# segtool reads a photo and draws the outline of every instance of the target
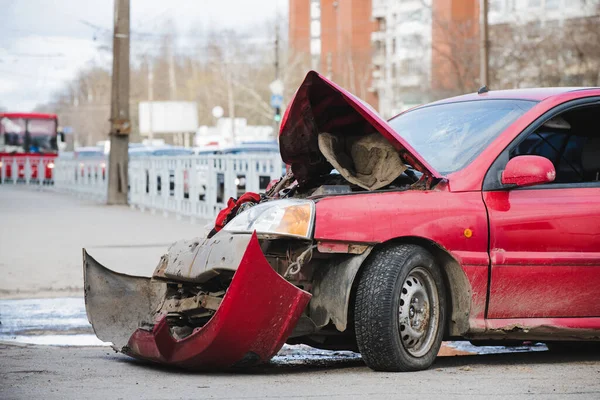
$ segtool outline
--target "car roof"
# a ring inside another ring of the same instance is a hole
[[[499,90],[490,90],[481,94],[473,93],[457,96],[441,100],[428,104],[429,105],[467,101],[470,101],[492,99],[507,99],[520,100],[541,101],[553,96],[575,91],[599,89],[594,87],[550,87],[548,88],[531,88],[521,89]]]

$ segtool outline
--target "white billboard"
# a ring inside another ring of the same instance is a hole
[[[139,123],[140,133],[147,136],[151,132],[154,134],[158,133],[163,134],[185,133],[187,132],[191,133],[196,131],[198,127],[197,102],[164,101],[162,102],[139,102]]]

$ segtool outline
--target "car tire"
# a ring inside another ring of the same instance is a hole
[[[373,370],[380,371],[402,372],[423,370],[432,365],[439,351],[444,333],[446,321],[446,294],[442,275],[432,255],[422,247],[410,244],[386,246],[373,253],[360,271],[354,306],[355,331],[358,347],[365,363]]]

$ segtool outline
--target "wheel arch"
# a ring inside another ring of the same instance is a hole
[[[446,293],[449,310],[445,335],[447,337],[452,337],[463,336],[469,329],[469,319],[471,306],[472,288],[466,275],[459,262],[453,257],[449,251],[432,240],[427,238],[415,236],[405,236],[391,239],[387,241],[377,244],[369,255],[361,264],[353,280],[348,312],[348,318],[353,327],[354,321],[354,313],[353,311],[358,281],[365,264],[383,246],[392,245],[410,244],[417,245],[425,249],[431,253],[439,266],[443,276],[447,291]]]

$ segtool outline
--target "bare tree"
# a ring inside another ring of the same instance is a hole
[[[492,80],[496,89],[540,86],[595,86],[600,84],[600,0],[579,0],[583,17],[564,19],[562,23],[557,20],[535,21],[522,21],[517,14],[509,23],[491,26],[491,66]]]
[[[166,100],[182,100],[195,101],[198,105],[200,124],[213,124],[211,109],[219,104],[225,108],[229,117],[245,117],[249,124],[272,124],[274,112],[269,103],[270,92],[268,86],[275,76],[272,43],[264,32],[257,29],[253,32],[213,31],[186,36],[186,45],[177,46],[177,32],[168,22],[162,33],[138,37],[138,49],[146,47],[146,51],[134,52],[131,68],[131,91],[130,96],[133,128],[132,141],[140,140],[137,130],[137,114],[139,101],[148,101],[148,88],[151,83],[155,101]],[[37,109],[58,112],[62,126],[72,126],[77,134],[78,145],[91,145],[100,140],[106,139],[110,92],[110,72],[106,69],[91,65],[52,97],[51,101]],[[298,58],[283,51],[280,75],[285,84],[286,92],[283,100],[288,101],[295,88],[295,79],[300,78]],[[150,83],[148,78],[151,68],[154,78]],[[285,49],[285,43],[281,43],[281,49]]]

